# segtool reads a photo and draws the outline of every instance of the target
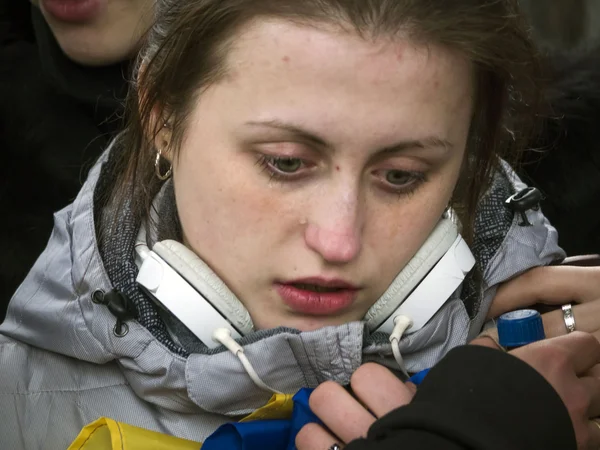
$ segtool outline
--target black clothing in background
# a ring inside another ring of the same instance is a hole
[[[126,94],[128,62],[106,67],[83,67],[73,62],[64,55],[38,9],[30,6],[25,0],[2,2],[0,25],[0,206],[2,217],[0,224],[0,323],[3,319],[8,302],[46,245],[53,226],[53,213],[68,205],[76,196],[90,168],[121,124],[123,101]],[[23,3],[32,10],[23,16]]]
[[[567,410],[560,398],[548,382],[534,369],[519,359],[497,350],[478,346],[463,346],[453,350],[432,369],[418,389],[411,403],[392,412],[375,422],[369,431],[367,438],[354,441],[347,446],[345,450],[396,450],[400,449],[421,450],[576,450],[577,446],[573,427]]]
[[[552,109],[544,119],[544,126],[538,137],[530,143],[531,150],[526,153],[521,172],[525,182],[538,187],[546,197],[542,204],[542,211],[559,232],[559,243],[569,256],[573,256],[600,252],[600,164],[600,44],[582,50],[551,54],[546,58],[548,86],[547,99]]]

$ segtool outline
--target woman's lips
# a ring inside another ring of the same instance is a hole
[[[319,316],[334,315],[347,308],[353,303],[357,293],[357,289],[351,288],[341,288],[335,291],[319,292],[298,287],[297,284],[286,284],[276,283],[275,288],[287,306],[293,310],[302,314]]]
[[[98,15],[105,0],[41,0],[42,6],[45,11],[59,21],[73,23],[83,23],[91,20]]]

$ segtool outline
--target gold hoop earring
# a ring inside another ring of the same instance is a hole
[[[170,163],[169,168],[165,174],[161,173],[160,165],[162,153],[159,149],[156,154],[155,165],[155,172],[159,180],[164,181],[168,179],[172,174],[172,166]]]

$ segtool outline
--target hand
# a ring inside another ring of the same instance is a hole
[[[600,425],[592,419],[600,417],[600,380],[598,376],[598,364],[600,364],[600,344],[598,340],[599,332],[596,336],[579,332],[575,332],[567,335],[534,343],[509,352],[527,363],[539,372],[554,388],[567,408],[573,424],[579,450],[597,450],[600,446]]]
[[[577,330],[589,332],[600,330],[600,278],[600,267],[550,266],[532,269],[500,286],[488,313],[488,319],[495,318],[508,311],[530,307],[536,304],[543,304],[560,306],[567,303],[577,303],[573,308]],[[542,314],[545,332],[547,337],[554,337],[566,334],[562,310],[558,310]]]
[[[341,447],[345,444],[357,438],[366,436],[368,430],[375,420],[393,410],[410,402],[414,394],[416,387],[410,383],[404,384],[391,372],[383,366],[372,363],[367,363],[359,368],[353,375],[351,379],[351,387],[358,400],[351,395],[341,386],[333,382],[326,382],[317,387],[310,397],[309,402],[311,409],[325,424],[328,430],[316,424],[309,424],[303,427],[296,437],[296,446],[298,450],[326,450],[336,443]]]

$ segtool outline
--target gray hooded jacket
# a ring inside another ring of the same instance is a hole
[[[47,247],[11,301],[6,320],[0,327],[0,449],[66,449],[83,427],[103,415],[133,425],[201,442],[220,425],[251,412],[267,402],[271,394],[256,387],[235,356],[221,348],[213,350],[186,341],[189,337],[168,333],[178,326],[165,326],[165,318],[135,284],[136,270],[132,248],[138,226],[131,224],[103,249],[97,241],[95,220],[102,214],[95,206],[96,193],[110,182],[110,160],[108,151],[93,169],[75,202],[55,215],[55,227]],[[565,256],[557,244],[557,234],[538,210],[527,212],[532,227],[519,226],[520,219],[503,206],[505,198],[524,186],[506,166],[483,200],[476,224],[476,239],[472,247],[483,276],[483,292],[470,289],[468,280],[423,329],[402,339],[400,347],[409,371],[414,372],[435,364],[451,347],[464,344],[479,332],[498,284],[534,266],[548,264]],[[290,394],[303,387],[314,387],[328,379],[347,385],[353,372],[365,361],[378,361],[393,367],[388,336],[368,332],[360,321],[308,332],[286,329],[259,331],[242,339],[246,354],[265,384]],[[128,320],[129,333],[122,337],[114,335],[115,319],[106,306],[93,303],[94,291],[108,292],[117,287],[136,303],[136,320]]]

